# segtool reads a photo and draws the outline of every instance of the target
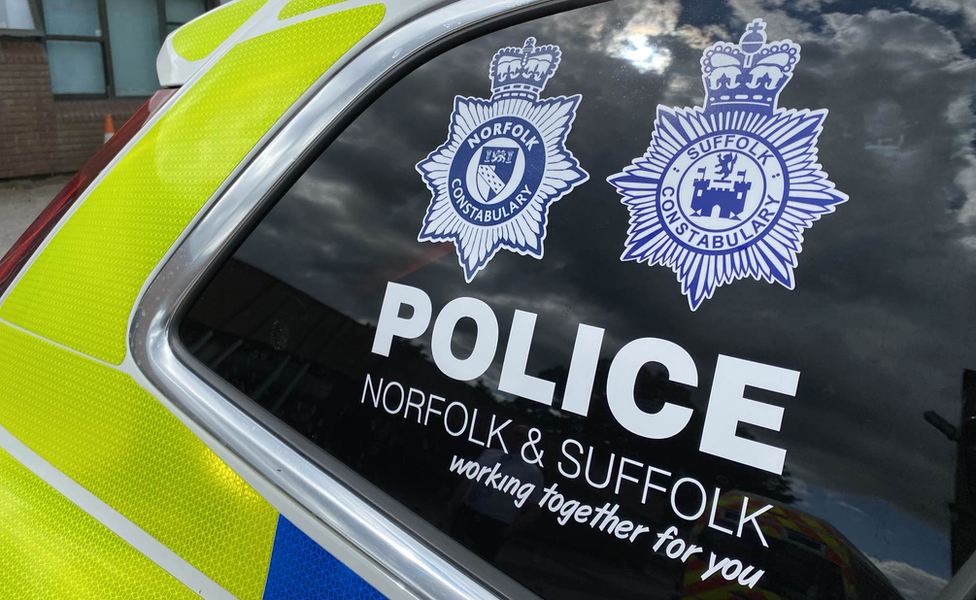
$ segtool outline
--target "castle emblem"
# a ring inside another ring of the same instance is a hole
[[[553,45],[536,46],[535,38],[528,38],[522,47],[505,47],[495,54],[489,68],[492,94],[490,99],[456,96],[447,141],[415,166],[433,195],[417,240],[435,242],[453,241],[466,282],[471,282],[501,248],[539,259],[543,257],[549,207],[589,178],[565,145],[582,95],[540,99],[540,94],[557,69],[561,58],[560,47]]]
[[[705,97],[704,107],[674,108],[658,106],[653,135],[646,153],[608,181],[617,189],[630,213],[630,225],[621,260],[669,267],[676,274],[691,309],[695,310],[721,286],[748,277],[794,289],[793,271],[802,248],[804,231],[849,198],[837,190],[818,164],[816,143],[828,111],[777,108],[779,94],[790,80],[800,56],[800,46],[789,40],[767,43],[764,20],[755,19],[737,44],[719,42],[706,49],[701,60]]]

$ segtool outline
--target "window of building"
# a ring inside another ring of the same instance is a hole
[[[35,35],[39,33],[38,20],[34,12],[33,6],[30,0],[0,0],[0,32],[9,35]]]
[[[155,67],[155,61],[161,45],[157,0],[105,0],[108,30],[110,34],[110,46],[115,96],[139,96],[150,95],[157,90],[159,86]]]
[[[108,90],[107,63],[105,37],[99,0],[43,0],[42,5],[53,92],[57,95],[87,95],[106,94]]]
[[[143,97],[151,95],[158,88],[155,61],[163,40],[175,29],[217,5],[216,0],[40,0],[41,13],[49,60],[53,94],[62,98],[113,97]],[[22,3],[27,6],[30,0],[4,0],[6,6]]]

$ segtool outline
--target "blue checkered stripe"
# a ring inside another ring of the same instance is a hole
[[[280,515],[277,527],[265,592],[262,600],[386,600],[386,597],[310,538],[284,517]]]

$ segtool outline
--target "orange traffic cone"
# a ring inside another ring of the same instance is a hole
[[[104,139],[103,143],[107,143],[111,138],[114,135],[115,131],[113,120],[111,114],[106,114],[104,124]]]

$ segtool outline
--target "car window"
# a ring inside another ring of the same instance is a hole
[[[409,73],[371,104],[321,153],[206,284],[181,324],[180,339],[199,363],[424,522],[542,598],[934,598],[974,550],[971,432],[962,419],[974,411],[976,246],[973,31],[949,3],[804,2],[747,11],[743,3],[618,0],[521,23],[454,47]],[[446,547],[445,551],[477,574],[484,564]]]

